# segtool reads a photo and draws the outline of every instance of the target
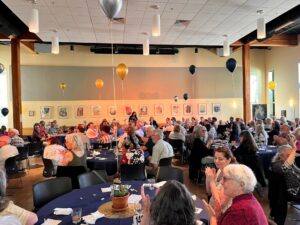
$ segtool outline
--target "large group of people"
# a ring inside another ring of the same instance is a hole
[[[120,161],[120,166],[124,165],[145,164],[146,171],[149,176],[155,176],[161,159],[172,158],[175,153],[170,140],[181,140],[188,148],[189,176],[193,181],[201,182],[201,178],[205,174],[206,191],[210,199],[207,207],[211,217],[210,224],[230,224],[234,223],[244,224],[240,221],[249,221],[245,224],[267,224],[266,218],[261,207],[252,193],[257,184],[263,187],[267,186],[264,171],[257,151],[269,145],[277,145],[278,151],[271,164],[271,170],[281,175],[286,184],[286,192],[295,198],[300,198],[300,170],[295,162],[296,151],[300,149],[300,123],[298,119],[294,121],[288,121],[284,118],[277,119],[273,118],[251,121],[247,124],[241,119],[231,117],[226,124],[214,117],[206,119],[202,117],[198,120],[195,118],[178,120],[174,117],[166,119],[165,124],[158,124],[151,115],[149,122],[142,122],[134,111],[125,125],[121,125],[114,119],[110,123],[105,119],[97,126],[93,122],[80,124],[75,127],[59,127],[55,120],[46,125],[44,121],[34,124],[30,140],[34,142],[44,142],[44,148],[43,157],[52,160],[55,169],[59,166],[84,166],[87,170],[87,150],[93,148],[93,142],[97,140],[100,145],[111,147],[114,140],[118,140],[117,147],[122,150],[123,155]],[[142,193],[145,206],[145,214],[142,224],[168,224],[167,220],[172,219],[173,224],[195,224],[194,206],[189,193],[184,186],[176,182],[168,182],[160,191],[155,198],[154,202],[150,204],[149,199]],[[18,130],[11,128],[6,131],[6,127],[2,127],[0,137],[0,169],[4,169],[5,160],[18,154],[17,147],[23,145],[24,141],[19,135]],[[176,193],[178,204],[177,213],[182,210],[182,214],[177,216],[172,214],[174,207],[168,198]],[[216,145],[216,140],[222,140],[222,146]],[[179,198],[183,199],[179,205]],[[64,143],[61,142],[63,136]]]

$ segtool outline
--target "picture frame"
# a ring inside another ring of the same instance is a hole
[[[113,117],[117,115],[117,106],[108,106],[108,115]]]
[[[125,114],[126,116],[130,116],[132,114],[133,110],[132,106],[128,105],[125,105],[124,108]]]
[[[87,116],[87,107],[82,105],[78,106],[75,106],[74,111],[76,119],[77,118],[81,118]]]
[[[155,104],[154,107],[154,115],[157,116],[162,116],[164,112],[164,105],[162,104]]]
[[[140,105],[139,108],[139,116],[147,116],[148,114],[148,105]]]
[[[35,115],[35,111],[31,110],[29,111],[28,112],[28,116],[30,117],[34,117]]]
[[[253,104],[252,107],[252,117],[256,119],[265,120],[263,119],[267,118],[267,104]]]
[[[101,106],[96,105],[92,105],[91,108],[91,115],[92,117],[96,117],[101,115]]]
[[[212,114],[220,114],[221,112],[221,104],[219,103],[213,103],[212,106]]]
[[[201,115],[206,115],[207,113],[207,104],[201,103],[199,104],[198,105],[198,114]]]
[[[287,110],[281,110],[281,117],[286,117],[287,115]]]
[[[172,104],[171,107],[171,112],[172,116],[179,116],[181,114],[180,105],[178,104]]]
[[[58,106],[57,110],[58,118],[61,119],[66,119],[70,117],[70,111],[69,107],[65,106]]]
[[[189,116],[193,114],[193,106],[194,105],[188,103],[184,104],[184,115],[185,115]]]
[[[52,107],[50,106],[41,106],[40,109],[40,118],[43,119],[51,119],[52,115]]]

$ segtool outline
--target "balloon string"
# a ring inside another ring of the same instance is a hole
[[[124,81],[123,79],[121,85],[122,83],[122,103],[124,109],[124,84],[123,86]]]
[[[236,92],[235,88],[234,79],[233,73],[231,73],[232,82],[233,94],[234,100],[236,97]]]
[[[112,20],[109,21],[110,28],[110,32],[111,48],[111,52],[112,58],[111,56],[112,61],[112,65],[113,81],[113,87],[114,101],[114,105],[116,108],[116,98],[115,83],[115,76],[114,61],[113,47],[112,32]]]

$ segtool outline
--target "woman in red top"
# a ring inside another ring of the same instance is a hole
[[[268,225],[267,219],[261,206],[252,193],[256,185],[257,181],[254,174],[250,168],[244,165],[240,164],[230,164],[224,168],[223,173],[223,180],[224,194],[232,198],[232,205],[226,211],[218,221],[217,220],[216,215],[214,209],[205,202],[209,212],[210,216],[210,224],[213,225],[247,225]]]

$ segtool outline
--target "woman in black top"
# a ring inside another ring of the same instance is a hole
[[[254,139],[252,135],[249,131],[246,130],[241,132],[240,137],[240,144],[236,150],[233,153],[239,163],[243,164],[251,168],[253,171],[259,183],[264,187],[266,186],[266,183],[263,169],[262,164],[260,158],[256,153],[257,153],[258,148]]]
[[[129,123],[132,122],[134,122],[136,125],[136,121],[138,120],[136,112],[135,111],[133,112],[132,113],[129,118]]]
[[[280,131],[280,125],[278,121],[274,121],[272,124],[272,128],[270,132],[268,134],[269,136],[268,141],[268,145],[273,145],[274,139],[273,140],[274,135],[279,135]]]

